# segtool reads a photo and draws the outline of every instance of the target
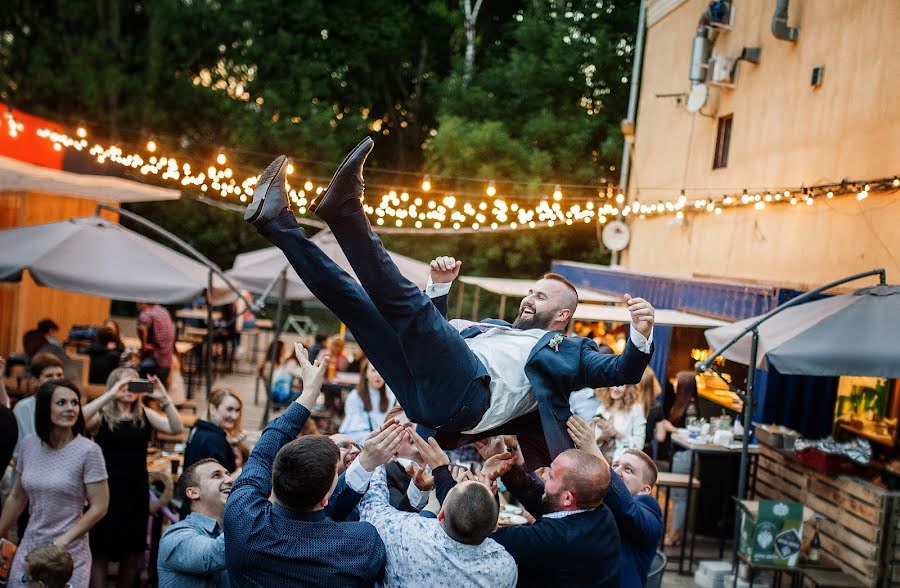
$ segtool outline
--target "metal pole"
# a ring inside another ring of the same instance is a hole
[[[475,290],[472,314],[472,320],[477,322],[478,318],[479,302],[481,288],[476,285]]]
[[[506,303],[507,303],[507,296],[505,295],[501,295],[500,302],[499,314],[498,318],[502,320],[504,319]]]
[[[282,280],[279,299],[276,312],[273,337],[272,339],[269,359],[270,363],[268,377],[266,384],[266,402],[262,422],[259,428],[265,428],[269,420],[272,388],[275,368],[279,360],[277,343],[280,339],[282,331],[282,317],[287,285],[286,277],[287,267],[280,274]]]
[[[754,398],[753,393],[755,382],[755,377],[759,338],[758,330],[754,329],[752,333],[750,356],[750,363],[748,367],[747,385],[746,392],[743,397],[742,417],[744,431],[742,441],[737,498],[742,501],[747,495],[747,478],[749,462],[749,449],[750,429]],[[735,513],[733,537],[733,550],[732,565],[736,576],[737,574],[737,556],[741,527],[742,510],[739,501],[735,506]]]
[[[638,26],[635,41],[635,46],[627,116],[627,120],[633,124],[636,117],[636,109],[640,84],[640,75],[642,62],[645,28],[645,0],[641,0],[639,7],[639,15]],[[630,157],[634,138],[625,137],[620,171],[619,187],[623,194],[627,194],[630,165]],[[619,257],[619,251],[612,251],[611,256],[611,265],[618,265]]]
[[[207,402],[211,394],[213,375],[213,350],[215,326],[213,322],[212,303],[213,273],[210,269],[208,280],[208,287],[206,299],[207,315],[207,340],[206,363],[206,382]]]

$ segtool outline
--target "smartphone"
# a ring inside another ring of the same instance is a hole
[[[153,391],[153,383],[146,379],[134,379],[129,382],[128,387],[128,392],[141,393],[149,393]]]

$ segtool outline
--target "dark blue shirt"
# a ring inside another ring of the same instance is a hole
[[[282,446],[295,439],[309,415],[309,411],[294,402],[282,416],[272,421],[266,428],[234,485],[226,506],[224,519],[226,563],[232,587],[250,586],[264,588],[303,586],[341,587],[348,586],[370,586],[382,576],[386,560],[385,547],[372,524],[361,522],[337,522],[329,517],[330,508],[313,512],[295,512],[270,502],[272,466],[275,456]],[[328,504],[338,505],[348,492],[358,501],[359,496],[340,482]]]
[[[614,517],[621,539],[620,564],[621,584],[622,588],[641,588],[645,585],[648,573],[664,531],[662,513],[658,503],[652,496],[644,495],[632,497],[624,482],[615,471],[611,471],[611,479],[607,496],[604,501]]]

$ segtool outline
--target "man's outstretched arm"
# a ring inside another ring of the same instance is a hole
[[[583,344],[581,350],[581,375],[580,387],[591,387],[612,386],[624,384],[638,384],[652,355],[652,333],[655,316],[654,308],[645,299],[632,297],[626,293],[625,298],[631,317],[631,324],[629,332],[629,340],[622,354],[617,356],[600,353],[595,344]]]

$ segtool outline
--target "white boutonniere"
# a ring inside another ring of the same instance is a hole
[[[557,334],[550,339],[547,346],[553,348],[555,352],[559,352],[559,345],[563,340],[563,335]]]

